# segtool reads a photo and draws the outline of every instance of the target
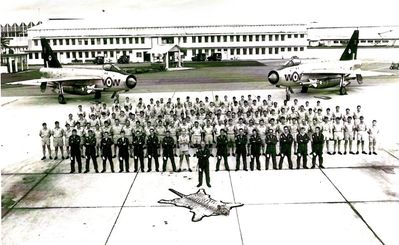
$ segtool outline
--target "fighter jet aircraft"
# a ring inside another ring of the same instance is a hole
[[[342,54],[339,61],[324,61],[302,64],[298,57],[294,57],[288,61],[280,68],[269,72],[268,77],[268,82],[279,87],[284,87],[286,90],[286,99],[290,100],[290,93],[293,93],[292,87],[302,87],[301,92],[306,93],[309,87],[318,88],[326,88],[339,86],[340,95],[347,94],[346,88],[351,82],[351,80],[356,80],[360,85],[363,81],[363,76],[376,76],[376,73],[361,71],[361,62],[355,58],[357,58],[357,51],[359,40],[359,31],[355,30],[343,53]]]
[[[43,78],[37,79],[14,82],[9,84],[31,85],[40,86],[41,91],[44,92],[48,86],[55,92],[59,92],[58,101],[61,104],[65,104],[65,100],[64,93],[81,95],[94,94],[95,99],[101,99],[101,92],[113,92],[112,98],[116,96],[119,91],[127,91],[134,88],[137,84],[137,80],[135,76],[127,73],[116,66],[112,64],[106,64],[102,66],[102,69],[95,69],[70,67],[66,68],[61,65],[57,58],[56,52],[55,54],[46,39],[42,37],[41,41],[42,51],[42,55],[44,62],[44,66],[39,70]]]

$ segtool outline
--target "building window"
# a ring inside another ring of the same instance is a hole
[[[215,41],[215,36],[211,36],[211,42],[214,43]]]
[[[255,48],[255,52],[258,56],[259,52],[259,48]]]
[[[261,35],[261,38],[263,42],[266,40],[266,35]]]
[[[304,34],[300,34],[300,38],[304,38]]]
[[[124,38],[126,37],[122,38],[122,43],[125,44],[126,44],[126,38]]]
[[[279,48],[276,47],[275,50],[275,54],[278,54],[279,52]]]
[[[230,55],[234,55],[234,49],[230,49]]]
[[[298,48],[296,47],[294,47],[294,51],[298,51]]]
[[[103,44],[106,45],[107,45],[107,38],[103,38]]]
[[[239,42],[240,42],[240,36],[238,35],[236,35],[236,41]]]
[[[66,45],[70,45],[70,40],[68,39],[65,40]]]
[[[142,56],[142,52],[137,52],[136,55],[137,58],[141,58]]]
[[[270,35],[269,36],[269,41],[272,41],[272,37],[274,36]]]
[[[183,38],[183,43],[187,43],[187,37],[185,35]]]
[[[243,55],[247,55],[247,48],[243,48]]]
[[[230,42],[234,42],[234,36],[230,36]]]
[[[275,41],[279,41],[279,35],[274,35],[275,39]]]
[[[202,41],[202,37],[200,35],[198,38],[198,43],[201,43]]]
[[[32,57],[32,53],[29,53],[28,56],[29,59],[32,59],[33,55]]]
[[[207,43],[208,42],[208,38],[210,37],[206,36],[204,38],[204,42]]]
[[[145,42],[145,38],[143,37],[141,37],[141,43],[144,44]]]
[[[66,58],[69,59],[70,59],[70,52],[66,52]]]
[[[221,42],[221,36],[217,36],[217,42]]]
[[[223,36],[223,42],[227,42],[227,36]]]
[[[162,40],[162,44],[173,44],[174,42],[174,37],[162,37],[161,42]]]
[[[115,39],[111,38],[109,39],[111,46],[113,44],[113,40]]]
[[[135,39],[135,43],[138,44],[139,42],[139,38],[137,36]]]
[[[84,57],[83,56],[83,52],[79,51],[81,52],[78,52],[79,59],[80,58]]]
[[[239,55],[240,55],[240,49],[238,47],[236,50],[236,54]]]
[[[131,37],[129,37],[129,44],[133,44],[133,38]]]
[[[227,48],[226,48],[222,50],[225,52],[227,52]]]
[[[288,51],[290,52],[292,48],[290,47],[288,47],[287,50]]]
[[[253,53],[253,48],[249,48],[249,55],[252,55]]]
[[[252,42],[253,40],[253,36],[251,35],[247,36],[249,37],[249,42]]]
[[[192,52],[193,56],[196,55],[197,52],[196,49],[193,49]]]
[[[288,38],[292,38],[290,37],[293,35],[289,34],[287,36]]]
[[[95,51],[92,51],[91,53],[91,57],[94,58],[95,56]]]
[[[298,34],[294,34],[294,38],[298,38]]]
[[[88,45],[88,39],[84,39],[84,45]]]
[[[75,60],[76,58],[76,52],[72,52],[72,56]]]
[[[112,58],[114,57],[114,51],[109,51],[111,59]]]
[[[34,46],[38,46],[38,40],[34,40]]]
[[[285,52],[285,48],[283,46],[281,49],[281,52]]]
[[[97,45],[100,45],[101,43],[101,39],[99,38],[96,39]]]
[[[53,45],[57,45],[57,40],[55,39],[53,39]]]
[[[194,35],[192,38],[192,43],[196,43],[196,37]]]
[[[304,51],[304,47],[300,47],[300,51]]]
[[[243,35],[243,42],[246,42],[247,40],[247,36],[245,35]]]
[[[93,38],[91,38],[91,45],[95,45],[95,39]]]
[[[89,52],[86,51],[85,54],[85,58],[89,58]]]
[[[266,53],[266,49],[265,48],[261,48],[261,53],[264,55]]]
[[[273,49],[271,48],[269,48],[269,54],[272,54]]]
[[[39,53],[35,53],[35,59],[39,59]]]
[[[76,43],[76,39],[71,39],[72,46],[73,45],[77,44]]]
[[[255,41],[258,42],[259,40],[259,35],[256,35],[255,37]]]
[[[281,37],[281,41],[284,41],[285,39],[285,35],[282,34]]]

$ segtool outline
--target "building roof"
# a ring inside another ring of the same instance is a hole
[[[167,54],[165,53],[170,52],[175,51],[176,52],[180,50],[180,47],[178,45],[174,45],[170,44],[168,45],[156,46],[149,50],[148,52],[152,54]]]

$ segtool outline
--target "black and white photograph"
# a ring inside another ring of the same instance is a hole
[[[343,244],[398,245],[399,241],[399,115],[396,109],[399,92],[399,39],[398,2],[391,0],[358,2],[338,0],[333,1],[191,0],[54,0],[16,0],[1,2],[0,103],[1,245],[88,245],[155,244],[304,245],[339,245]]]

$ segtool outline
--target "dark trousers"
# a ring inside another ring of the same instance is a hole
[[[142,152],[139,154],[135,154],[134,159],[134,171],[137,172],[138,170],[138,163],[140,160],[140,169],[143,173],[144,171],[144,156]]]
[[[89,171],[90,171],[90,159],[92,159],[95,171],[97,172],[98,171],[98,167],[97,163],[96,154],[94,150],[93,152],[87,153],[86,151],[86,169],[84,170]]]
[[[301,158],[303,158],[303,168],[307,168],[307,152],[299,152],[298,150],[297,155],[297,169],[301,168],[300,167]]]
[[[81,154],[80,149],[77,151],[71,151],[71,164],[70,162],[71,168],[71,172],[75,172],[75,159],[77,162],[78,168],[78,172],[81,173],[82,169]]]
[[[151,155],[151,157],[148,157],[148,170],[151,171],[152,167],[152,159],[154,159],[155,163],[155,167],[156,171],[159,171],[159,162],[158,157],[155,153],[155,155]]]
[[[209,165],[203,167],[201,167],[198,169],[199,177],[199,185],[202,185],[203,175],[205,172],[205,177],[207,185],[210,185],[210,178],[209,169]]]
[[[254,170],[255,161],[256,159],[256,169],[259,170],[260,170],[261,166],[260,168],[260,158],[259,160],[260,155],[258,154],[254,155],[251,155],[250,168],[252,170]]]
[[[108,160],[110,164],[111,171],[114,172],[114,165],[112,159],[112,153],[111,152],[104,155],[103,156],[103,170],[106,171],[106,161]]]
[[[217,158],[216,171],[219,171],[220,164],[222,157],[224,161],[224,163],[225,168],[228,172],[229,171],[229,167],[227,158],[227,154],[223,155],[218,155]]]
[[[292,169],[293,167],[291,156],[291,152],[290,151],[286,151],[284,152],[280,152],[281,157],[280,155],[279,165],[279,169],[282,169],[283,161],[284,161],[284,157],[287,157],[289,169]]]
[[[270,157],[271,158],[272,158],[273,169],[277,169],[276,153],[277,152],[273,152],[271,153],[266,153],[266,164],[265,169],[268,170],[269,168]]]
[[[323,159],[322,152],[313,152],[312,163],[312,167],[315,167],[316,163],[316,158],[318,158],[319,164],[319,166],[323,166]]]
[[[240,159],[242,156],[244,168],[242,169],[247,170],[246,151],[237,151],[236,154],[236,170],[239,170],[240,168]]]
[[[119,169],[120,171],[124,171],[124,166],[127,173],[128,171],[129,173],[129,153],[127,152],[123,154],[120,153],[118,157],[119,157]]]
[[[166,166],[168,158],[169,158],[172,164],[173,171],[176,171],[176,167],[175,162],[174,155],[170,155],[172,156],[164,156],[163,159],[163,171],[166,171]]]

